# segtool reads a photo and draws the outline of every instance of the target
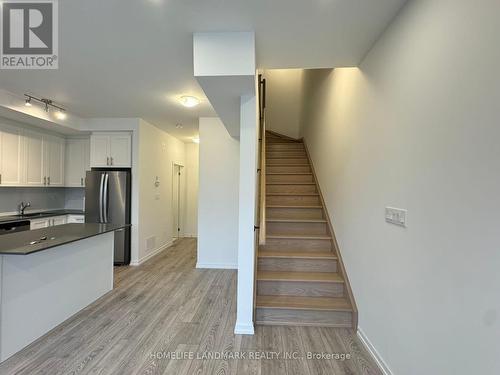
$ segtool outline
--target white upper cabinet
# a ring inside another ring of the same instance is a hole
[[[110,162],[111,166],[116,167],[131,167],[131,133],[121,133],[110,136]]]
[[[131,161],[132,150],[131,143],[131,133],[125,132],[118,132],[102,133],[98,132],[92,134],[90,144],[91,142],[91,167],[131,167],[132,162]]]
[[[60,137],[40,133],[27,130],[23,132],[24,153],[23,174],[22,181],[16,185],[29,186],[50,186],[57,187],[64,186],[65,146],[65,139]]]
[[[44,139],[43,135],[39,133],[28,131],[26,131],[24,135],[25,153],[25,163],[24,167],[25,173],[25,185],[32,186],[44,186],[47,182],[47,178],[45,172],[45,161],[46,155]]]
[[[70,187],[85,187],[85,179],[86,171],[90,169],[90,144],[89,139],[68,139],[66,142],[65,177],[65,186]]]
[[[51,186],[56,187],[64,186],[65,182],[64,174],[65,170],[64,166],[65,164],[65,139],[63,138],[52,136],[44,136],[45,147],[46,153],[46,168],[47,186]]]
[[[0,124],[0,186],[15,186],[23,184],[23,146],[24,146],[22,130],[14,127]]]
[[[106,134],[93,133],[91,137],[91,167],[105,167],[109,166],[110,144],[110,136]]]

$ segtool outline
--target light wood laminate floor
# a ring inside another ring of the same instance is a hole
[[[302,375],[311,374],[381,374],[352,331],[347,329],[300,327],[257,326],[255,336],[233,335],[236,311],[236,270],[195,270],[196,254],[196,239],[181,239],[173,246],[139,266],[117,268],[115,274],[115,289],[0,365],[0,374],[117,374],[121,375],[136,374],[258,374],[269,375],[292,374]],[[307,359],[307,352],[348,354],[351,359]],[[221,352],[225,352],[228,358],[204,358],[204,356],[217,356]],[[292,359],[284,359],[285,352]],[[264,355],[276,359],[263,359]],[[238,355],[246,358],[232,359]]]

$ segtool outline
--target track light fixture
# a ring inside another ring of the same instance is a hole
[[[44,106],[44,110],[48,113],[49,112],[51,108],[54,108],[58,110],[55,114],[56,118],[63,120],[67,117],[67,116],[65,112],[67,111],[62,107],[58,105],[54,104],[54,103],[51,99],[43,98],[38,98],[34,96],[27,94],[23,94],[26,98],[25,103],[25,105],[29,107],[32,106],[32,101],[35,101],[40,103]]]

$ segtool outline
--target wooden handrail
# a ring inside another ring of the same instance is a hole
[[[266,244],[266,166],[266,110],[266,78],[265,80],[260,73],[258,77],[259,84],[258,88],[259,96],[259,130],[260,134],[259,138],[260,142],[259,168],[260,172],[259,177],[260,177],[259,190],[259,220],[258,224],[259,230],[259,238],[258,242],[260,246]]]
[[[266,143],[265,120],[265,110],[263,116],[261,120],[262,123],[261,128],[261,139],[260,162],[260,200],[259,211],[260,215],[259,226],[259,245],[265,245],[266,241],[266,180]]]
[[[259,156],[259,167],[258,171],[259,183],[258,213],[256,220],[258,221],[256,228],[258,227],[256,243],[257,247],[265,244],[266,240],[266,168],[266,137],[265,114],[265,97],[266,81],[259,73],[258,80],[258,92],[259,114],[259,141],[260,145]],[[257,280],[258,252],[258,248],[255,252],[254,265],[254,276],[253,315],[255,320],[256,302]]]

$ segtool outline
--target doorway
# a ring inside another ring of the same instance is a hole
[[[178,239],[182,237],[183,227],[182,223],[183,217],[182,213],[183,201],[183,170],[184,166],[173,162],[173,173],[172,200],[173,227],[173,238],[174,240]]]

